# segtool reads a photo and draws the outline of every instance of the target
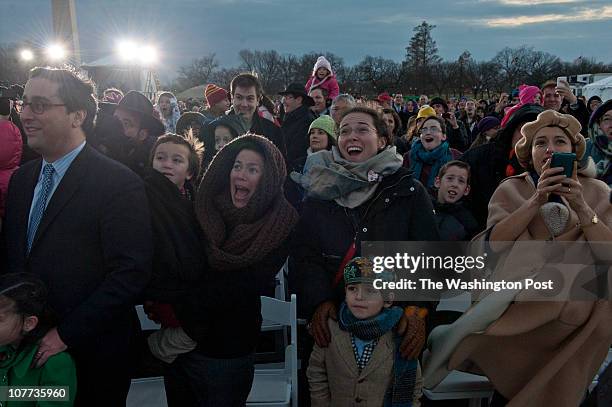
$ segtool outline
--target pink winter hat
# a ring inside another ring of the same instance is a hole
[[[333,75],[333,73],[330,62],[323,56],[320,56],[317,60],[314,66],[312,75],[314,76],[319,68],[326,68],[330,73],[330,75]]]

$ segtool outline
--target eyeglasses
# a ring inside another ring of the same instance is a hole
[[[26,106],[30,106],[31,109],[34,114],[38,114],[38,115],[42,114],[50,108],[52,107],[61,106],[65,106],[65,104],[57,104],[49,103],[41,101],[34,101],[32,102],[24,102],[22,106],[22,112]]]
[[[440,128],[436,127],[423,127],[419,132],[419,134],[424,134],[429,133],[434,134],[442,132],[442,131]]]
[[[364,126],[359,126],[354,129],[351,128],[347,126],[341,128],[339,132],[339,136],[344,136],[344,137],[348,136],[352,133],[354,132],[358,135],[360,136],[364,136],[368,134],[373,131],[376,132],[376,129],[372,128],[373,127],[362,125]]]

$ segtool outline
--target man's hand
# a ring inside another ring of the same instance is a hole
[[[403,339],[400,348],[401,356],[407,359],[416,359],[419,355],[425,343],[426,337],[425,320],[415,312],[415,307],[408,307],[402,316],[398,325],[397,331],[399,335],[403,335]]]
[[[446,119],[451,125],[452,128],[454,129],[458,129],[459,127],[455,114],[451,113],[450,113]]]
[[[555,88],[556,92],[560,95],[571,104],[573,104],[577,103],[577,99],[576,97],[572,92],[568,82],[564,80],[559,80],[558,82],[558,86]]]
[[[43,337],[39,344],[39,346],[34,359],[35,367],[39,368],[44,365],[49,358],[54,355],[66,350],[67,348],[66,344],[62,340],[57,332],[57,328],[53,328]]]
[[[327,347],[331,340],[331,336],[328,324],[329,317],[337,321],[337,309],[335,303],[332,301],[325,301],[318,306],[312,318],[309,331],[314,338],[316,343],[320,347]]]

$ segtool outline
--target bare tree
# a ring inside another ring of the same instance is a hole
[[[210,78],[213,73],[219,66],[219,64],[216,59],[216,55],[213,53],[197,59],[194,59],[190,65],[180,67],[178,71],[179,75],[176,81],[176,85],[174,86],[178,91],[183,90],[210,82]]]

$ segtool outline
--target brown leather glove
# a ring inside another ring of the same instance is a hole
[[[400,348],[401,356],[407,359],[416,359],[420,353],[425,344],[426,338],[426,328],[424,319],[427,314],[427,310],[423,308],[419,308],[412,306],[406,307],[405,311],[400,320],[397,330],[398,334],[403,335],[403,339]]]
[[[333,301],[325,301],[318,306],[311,320],[309,331],[314,338],[316,343],[319,347],[327,347],[331,340],[331,336],[328,324],[328,319],[331,318],[337,321],[337,307]]]

